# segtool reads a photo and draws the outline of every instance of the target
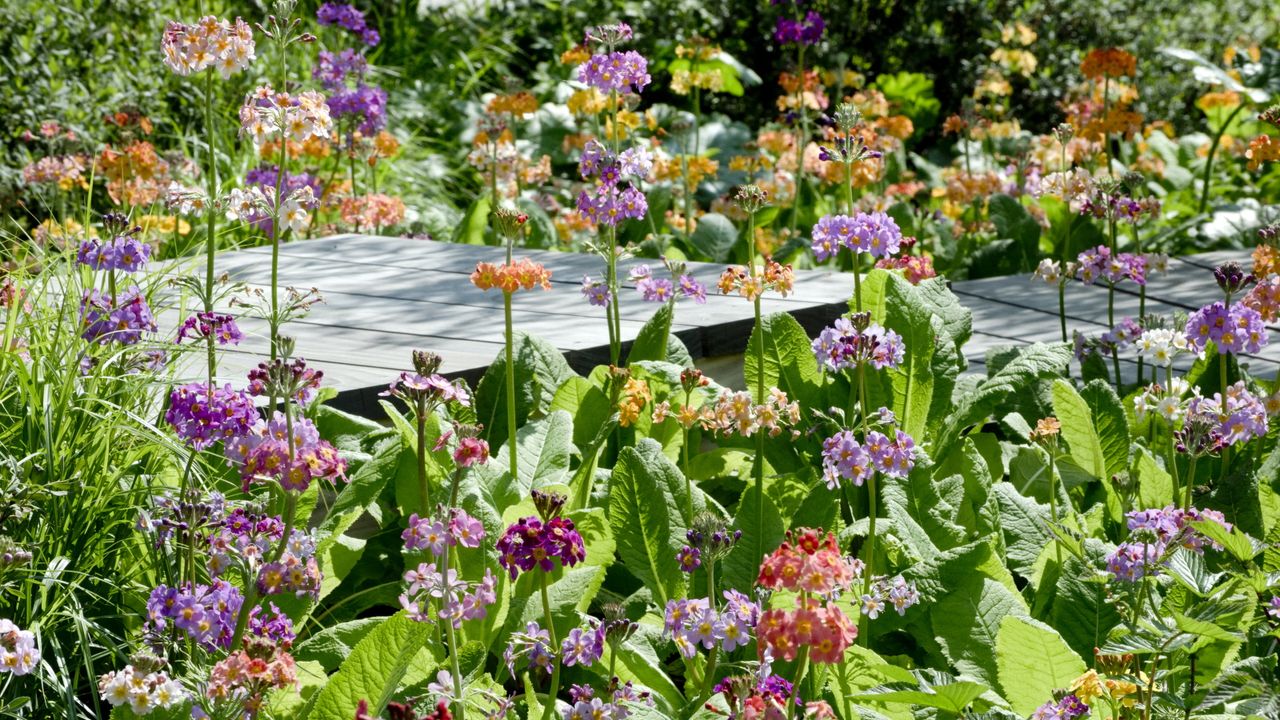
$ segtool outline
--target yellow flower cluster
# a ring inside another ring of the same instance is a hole
[[[1259,169],[1263,163],[1280,160],[1280,142],[1268,135],[1258,135],[1250,141],[1248,149],[1244,154],[1248,161],[1248,167],[1251,171]]]
[[[647,383],[641,379],[632,377],[627,379],[622,390],[618,408],[619,416],[619,424],[623,427],[628,427],[634,424],[640,417],[640,413],[646,405],[652,401],[652,393]]]
[[[489,113],[500,114],[507,114],[517,117],[526,117],[534,114],[538,109],[539,105],[537,99],[530,93],[526,91],[522,91],[514,93],[494,96],[485,107]]]

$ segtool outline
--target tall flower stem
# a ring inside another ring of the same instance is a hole
[[[205,313],[212,313],[214,297],[216,239],[216,220],[217,214],[214,208],[217,191],[217,175],[215,146],[216,138],[213,109],[214,98],[213,73],[208,72],[205,79],[205,128],[208,153],[206,214],[207,223],[206,240],[206,265],[204,295],[203,300]],[[206,335],[207,365],[207,382],[211,392],[216,371],[215,334],[211,332]],[[180,222],[175,219],[175,229]]]
[[[427,403],[425,397],[420,396],[417,400],[416,407],[417,475],[420,497],[420,512],[424,518],[430,510],[428,483],[426,469],[426,419]]]
[[[540,593],[552,649],[557,653],[553,663],[552,677],[546,705],[544,709],[543,720],[549,720],[553,717],[560,683],[561,669],[561,659],[558,653],[560,645],[556,632],[548,594],[548,586],[546,573],[540,573]]]
[[[1059,522],[1057,506],[1057,483],[1056,460],[1054,449],[1049,448],[1049,500],[1051,519],[1054,525],[1057,526]],[[1062,557],[1061,545],[1055,531],[1054,543],[1056,559],[1060,570],[1063,562]]]
[[[1103,131],[1103,147],[1107,170],[1109,175],[1114,179],[1114,171],[1112,167],[1110,141],[1109,132]],[[1104,123],[1109,113],[1109,75],[1104,75],[1103,112]]]
[[[1146,297],[1146,280],[1139,287],[1139,298],[1138,321],[1141,326],[1145,315]],[[1135,222],[1130,225],[1132,231],[1135,253],[1140,256],[1143,254],[1140,234]],[[1144,383],[1145,358],[1140,354],[1137,363],[1137,383],[1140,388]],[[1153,368],[1153,375],[1156,372]]]
[[[1189,510],[1192,504],[1192,489],[1195,482],[1195,474],[1198,455],[1192,453],[1190,461],[1187,480],[1185,486],[1183,504],[1183,511]],[[1224,462],[1226,458],[1226,452],[1224,449]]]
[[[1108,280],[1108,323],[1109,331],[1114,331],[1115,327],[1114,310],[1115,288],[1116,280]],[[1115,376],[1115,386],[1117,393],[1123,396],[1119,362],[1118,357],[1118,347],[1113,343],[1111,354]],[[1117,252],[1116,229],[1116,220],[1112,218],[1108,220],[1109,230],[1109,247],[1114,257]]]
[[[709,652],[704,674],[701,692],[699,698],[709,697],[713,687],[717,665],[717,653],[718,647],[713,646]],[[707,583],[707,598],[712,611],[716,611],[714,561],[709,560],[706,567]]]
[[[1058,281],[1058,294],[1059,316],[1062,342],[1068,342],[1068,338],[1065,308],[1065,289],[1067,281],[1065,275]]]
[[[1202,182],[1202,190],[1197,212],[1204,213],[1206,209],[1210,192],[1211,174],[1216,153],[1222,137],[1234,119],[1244,109],[1245,104],[1242,100],[1215,133],[1206,157],[1205,167]]]
[[[517,433],[517,426],[515,392],[515,374],[513,344],[512,292],[504,292],[505,351],[506,373],[506,411],[507,417],[509,468],[512,483],[518,480],[518,464],[516,443]]]
[[[751,350],[755,358],[757,371],[755,394],[755,403],[763,406],[765,394],[764,361],[764,346],[761,302],[763,287],[759,287],[753,300],[754,318],[754,331],[752,335]],[[763,492],[765,437],[763,429],[757,429],[756,451],[753,463],[753,474],[757,505],[756,531],[761,533],[764,523],[764,506],[765,500]],[[757,271],[754,238],[754,229],[755,215],[754,211],[748,211],[747,242],[749,257],[749,272],[754,276]],[[759,271],[763,279],[763,266]]]
[[[463,697],[463,679],[460,667],[459,648],[456,629],[452,618],[447,618],[443,622],[449,649],[452,675],[454,702],[454,713],[457,720],[464,720],[465,708]],[[444,586],[443,590],[442,607],[449,602],[452,591],[449,579],[451,553],[447,542],[443,552],[441,576]],[[453,485],[455,494],[458,483],[458,477],[461,472],[460,468],[454,472]]]
[[[809,656],[809,645],[803,645],[800,650],[794,685],[797,694],[807,673]],[[788,720],[794,716],[795,710],[795,702],[787,702],[788,707],[786,713]]]
[[[1229,417],[1227,413],[1228,363],[1230,355],[1222,352],[1219,356],[1219,368],[1220,390],[1222,401],[1220,410],[1222,420],[1225,424]],[[1230,445],[1225,445],[1222,450],[1221,457],[1221,480],[1225,483],[1228,475],[1230,462]],[[1188,503],[1190,494],[1188,490]]]
[[[876,472],[871,472],[868,477],[868,519],[869,525],[864,562],[863,595],[869,594],[875,567],[876,542],[877,498],[878,493]],[[868,416],[866,383],[865,378],[865,365],[858,365],[859,407],[864,443],[867,437],[869,429],[867,420]],[[859,618],[859,637],[865,647],[869,647],[869,618],[864,612]]]

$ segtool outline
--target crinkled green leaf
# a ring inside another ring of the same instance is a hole
[[[360,700],[368,700],[371,714],[380,714],[394,694],[418,651],[432,639],[432,629],[428,624],[413,621],[403,611],[384,620],[354,647],[350,655],[321,691],[312,710],[308,715],[309,720],[352,720]]]
[[[1063,690],[1086,670],[1085,662],[1073,651],[1056,631],[1040,623],[1008,615],[1000,623],[996,644],[996,656],[999,680],[1004,695],[1016,713],[1025,716],[1029,715],[1057,690]]]

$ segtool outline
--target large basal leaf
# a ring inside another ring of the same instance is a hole
[[[1127,417],[1121,400],[1111,385],[1101,380],[1095,380],[1088,383],[1080,393],[1088,406],[1093,419],[1093,425],[1099,437],[1105,463],[1105,471],[1108,478],[1128,468],[1131,436]]]
[[[666,361],[668,352],[668,341],[673,319],[673,304],[664,302],[641,329],[633,343],[627,356],[627,363],[631,364],[641,361]]]
[[[328,673],[334,672],[351,653],[357,644],[385,620],[380,617],[356,619],[327,627],[311,635],[294,647],[292,654],[297,661],[315,661]]]
[[[802,407],[824,407],[821,373],[813,353],[811,342],[804,330],[790,314],[776,313],[762,317],[760,325],[752,330],[744,360],[744,376],[748,388],[755,388],[757,380],[763,372],[765,387],[777,386],[786,393],[790,399],[800,402]],[[754,350],[763,343],[763,369],[759,365]]]
[[[1011,239],[1017,255],[1020,269],[1028,272],[1035,263],[1039,253],[1039,241],[1041,230],[1039,223],[1017,199],[1004,194],[996,194],[989,199],[989,215],[995,227],[998,238]]]
[[[1156,460],[1149,450],[1140,447],[1136,451],[1135,469],[1138,488],[1138,506],[1142,508],[1154,508],[1163,507],[1175,501],[1176,488],[1174,488],[1172,477]]]
[[[1052,391],[1054,412],[1061,425],[1061,438],[1066,442],[1068,456],[1075,466],[1097,479],[1106,479],[1106,460],[1089,405],[1068,381],[1059,379],[1054,382]]]
[[[961,433],[977,423],[984,421],[999,405],[1015,394],[1024,391],[1040,379],[1060,375],[1067,367],[1072,356],[1070,348],[1066,343],[1035,343],[1029,346],[1017,349],[1015,355],[997,371],[960,399],[956,407],[942,427],[934,445],[933,454],[936,458],[944,457]]]
[[[1010,615],[1001,620],[996,642],[996,655],[999,681],[1005,698],[1016,712],[1024,716],[1029,715],[1057,690],[1064,690],[1087,669],[1080,656],[1071,649],[1057,632],[1045,625]]]
[[[1052,540],[1053,536],[1048,527],[1050,516],[1047,505],[1043,505],[1019,493],[1012,483],[1000,482],[993,487],[993,493],[1000,507],[1000,525],[1005,540],[1007,561],[1011,570],[1026,579],[1032,579],[1037,560],[1046,545]]]
[[[516,449],[518,462],[516,487],[521,495],[527,495],[530,490],[548,485],[566,483],[572,454],[574,450],[572,420],[567,412],[557,410],[517,429]],[[490,461],[497,469],[508,470],[510,444],[505,444]]]
[[[698,217],[697,225],[690,239],[692,245],[712,262],[725,262],[729,260],[738,236],[738,231],[726,216],[716,213],[708,213]]]
[[[609,400],[603,391],[588,379],[576,376],[571,378],[558,389],[550,407],[551,411],[563,410],[573,417],[573,443],[580,449],[589,448],[599,430],[608,420],[612,412]]]
[[[734,526],[743,531],[743,536],[722,563],[721,574],[722,586],[735,588],[743,592],[749,592],[757,578],[761,559],[781,544],[785,529],[782,518],[776,506],[766,493],[763,497],[763,507],[753,484],[744,492],[735,517]]]
[[[485,238],[490,211],[490,198],[486,195],[481,195],[475,199],[467,209],[462,220],[456,227],[450,242],[480,245],[485,244]]]
[[[1029,617],[1027,608],[1020,597],[1000,582],[972,572],[959,582],[951,586],[950,591],[931,607],[930,614],[933,630],[947,658],[960,672],[994,685],[997,679],[995,648],[999,629],[1006,616]]]
[[[1114,604],[1108,601],[1107,585],[1097,581],[1095,568],[1104,567],[1106,551],[1099,542],[1090,540],[1084,546],[1087,561],[1082,561],[1073,555],[1066,557],[1057,585],[1049,616],[1042,618],[1057,628],[1070,647],[1078,654],[1085,656],[1106,643],[1109,632],[1122,620]]]
[[[309,720],[350,720],[354,717],[359,701],[363,699],[368,701],[371,714],[380,714],[397,689],[415,655],[433,638],[431,625],[412,621],[403,611],[387,618],[354,647],[350,655],[321,691],[312,710],[308,715]]]
[[[676,557],[687,529],[683,518],[688,509],[677,504],[664,477],[672,469],[656,442],[646,439],[638,446],[647,449],[644,453],[637,447],[626,447],[620,454],[612,475],[609,496],[609,515],[620,558],[630,572],[654,592],[655,597],[662,605],[682,592],[684,581]]]
[[[517,331],[514,340],[513,353],[515,369],[515,388],[517,424],[522,424],[535,408],[544,410],[550,406],[559,387],[575,375],[560,351],[541,339]],[[487,439],[491,447],[496,449],[505,443],[507,438],[506,392],[506,369],[505,350],[501,350],[477,385],[474,404],[478,422],[484,426]]]
[[[905,347],[903,362],[888,372],[892,390],[892,408],[897,415],[901,428],[914,438],[923,438],[933,396],[933,379],[932,364],[935,347],[934,319],[929,310],[919,301],[917,289],[905,279],[895,274],[888,274],[885,286],[886,308],[885,326],[901,335]]]

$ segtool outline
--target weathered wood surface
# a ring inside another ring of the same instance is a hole
[[[503,348],[502,294],[479,291],[468,280],[477,261],[502,261],[502,249],[399,238],[348,235],[291,243],[280,249],[280,285],[318,289],[325,299],[305,319],[288,324],[284,332],[297,340],[298,353],[325,371],[326,382],[339,390],[338,406],[360,414],[378,415],[377,394],[401,371],[409,368],[412,349],[430,350],[444,356],[443,373],[475,381]],[[589,306],[578,292],[583,275],[601,276],[604,262],[596,256],[551,252],[521,251],[551,269],[553,290],[518,293],[513,316],[518,329],[541,337],[564,352],[571,366],[582,373],[608,359],[608,342],[603,310]],[[1056,289],[1022,276],[957,282],[951,287],[973,314],[973,338],[964,350],[972,372],[984,372],[987,351],[999,347],[1060,339]],[[691,262],[689,271],[712,288],[706,304],[680,303],[672,329],[696,359],[734,355],[744,351],[753,321],[751,304],[741,297],[718,296],[713,286],[724,265]],[[1248,260],[1244,252],[1222,252],[1171,260],[1170,274],[1152,279],[1147,291],[1147,313],[1187,313],[1219,296],[1210,269],[1226,259]],[[794,294],[785,299],[766,295],[763,312],[790,312],[812,336],[846,310],[853,285],[849,274],[799,270]],[[1068,327],[1095,336],[1107,330],[1107,292],[1103,285],[1088,287],[1074,283],[1067,288]],[[270,248],[257,248],[220,254],[217,269],[252,288],[267,288],[270,281]],[[266,351],[265,322],[244,320],[248,341],[226,355],[219,374],[231,379],[257,362]],[[621,328],[625,342],[633,339],[656,307],[624,290]],[[1242,360],[1258,376],[1273,377],[1280,366],[1280,342]],[[1128,283],[1116,298],[1115,318],[1138,315],[1137,289]],[[1129,353],[1122,356],[1125,375],[1136,373],[1136,357]],[[628,259],[620,264],[623,277],[630,267],[653,260]]]

